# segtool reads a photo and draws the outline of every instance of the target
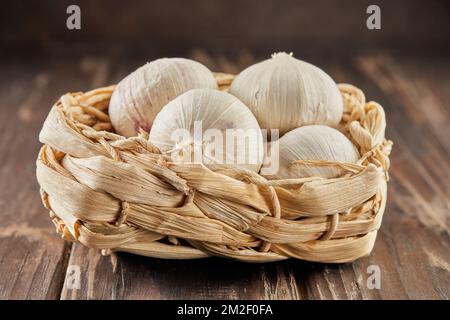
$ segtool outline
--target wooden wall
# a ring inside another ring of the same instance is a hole
[[[450,2],[441,0],[422,1],[418,0],[378,0],[342,0],[338,1],[320,0],[309,1],[299,0],[230,0],[226,1],[212,0],[159,0],[155,1],[133,0],[128,1],[114,0],[79,1],[71,0],[52,1],[48,0],[8,0],[2,2],[0,13],[0,25],[1,47],[5,50],[25,49],[51,51],[83,47],[87,50],[98,47],[108,50],[115,50],[119,47],[135,50],[173,51],[201,47],[217,50],[234,51],[241,48],[278,48],[282,49],[319,47],[337,50],[349,48],[397,47],[414,49],[434,47],[438,48],[450,46]],[[69,31],[66,27],[66,9],[69,4],[79,4],[82,12],[82,31]],[[371,31],[366,28],[366,9],[369,4],[379,4],[382,12],[382,31]]]

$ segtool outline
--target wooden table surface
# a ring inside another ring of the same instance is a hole
[[[450,64],[447,54],[436,52],[423,54],[380,51],[333,56],[329,53],[295,55],[320,66],[331,74],[337,82],[349,82],[363,89],[368,99],[377,101],[385,107],[388,122],[387,137],[394,141],[387,208],[372,254],[353,263],[336,265],[311,263],[292,260],[266,264],[246,264],[215,258],[190,261],[168,261],[123,254],[104,257],[97,251],[63,241],[55,233],[46,209],[42,206],[35,176],[35,160],[39,149],[38,132],[53,102],[68,91],[82,91],[116,82],[152,57],[138,56],[133,58],[98,56],[27,58],[14,57],[0,62],[0,215],[0,299],[7,299],[245,299],[448,299],[450,295]],[[233,73],[264,57],[244,51],[233,56],[212,55],[200,50],[194,50],[188,54],[213,69]],[[81,268],[81,289],[71,290],[64,285],[66,269],[75,264]],[[381,289],[370,289],[366,286],[369,265],[378,265],[381,273]]]

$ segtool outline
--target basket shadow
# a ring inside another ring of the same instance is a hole
[[[123,271],[122,276],[127,287],[141,287],[141,292],[146,292],[142,298],[147,299],[155,298],[160,299],[301,299],[309,297],[310,285],[321,278],[324,272],[339,273],[339,265],[313,263],[291,259],[285,261],[260,264],[250,264],[215,257],[195,260],[167,260],[142,257],[120,252],[118,261]]]

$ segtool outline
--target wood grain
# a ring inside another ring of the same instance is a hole
[[[45,69],[18,65],[10,66],[2,62],[0,80],[0,150],[1,171],[0,188],[0,208],[2,216],[0,223],[0,299],[25,298],[29,299],[46,298],[57,298],[61,289],[68,256],[69,245],[63,242],[55,235],[54,230],[48,219],[48,214],[40,203],[39,189],[34,176],[35,167],[33,159],[38,151],[39,145],[36,137],[48,108],[39,107],[49,102],[46,94],[55,88],[49,73]]]
[[[0,147],[8,152],[0,153],[2,169],[0,206],[4,217],[0,223],[0,298],[123,299],[448,299],[450,295],[450,153],[449,136],[450,66],[443,55],[417,56],[379,51],[340,56],[322,53],[298,56],[322,67],[338,81],[356,84],[362,88],[368,98],[380,102],[386,111],[388,121],[387,136],[395,141],[387,208],[372,255],[350,264],[335,265],[310,263],[292,260],[261,265],[239,263],[216,258],[188,261],[167,261],[119,253],[105,258],[98,251],[75,244],[67,244],[55,237],[46,212],[41,206],[34,176],[34,161],[39,145],[36,140],[37,133],[52,102],[65,91],[84,90],[115,82],[150,58],[145,56],[137,56],[126,60],[105,56],[84,56],[76,60],[40,61],[40,68],[12,63],[0,77],[1,115]],[[214,70],[237,72],[264,56],[249,51],[233,56],[207,53],[201,50],[192,50],[191,56]],[[64,285],[65,267],[77,264],[81,270],[81,289],[71,290]],[[379,265],[381,272],[381,290],[370,290],[367,286],[370,265]]]
[[[51,223],[47,211],[40,202],[39,188],[35,176],[35,160],[40,147],[37,137],[43,122],[52,104],[61,94],[70,90],[85,90],[102,82],[102,71],[105,67],[101,59],[89,64],[90,58],[84,58],[74,64],[67,64],[67,61],[51,61],[47,59],[41,59],[37,62],[32,60],[22,60],[2,61],[0,67],[2,71],[0,75],[0,143],[1,153],[0,206],[2,217],[0,221],[0,299],[59,299],[62,289],[70,252],[71,244],[63,241],[57,236]],[[95,66],[96,71],[88,65]],[[74,77],[67,77],[72,73]]]

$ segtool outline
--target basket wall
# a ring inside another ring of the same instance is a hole
[[[40,141],[44,144],[37,160],[37,176],[43,201],[57,230],[65,239],[79,242],[87,246],[102,249],[103,255],[115,251],[124,251],[146,256],[170,259],[188,259],[218,256],[249,262],[267,262],[293,258],[321,262],[348,262],[369,254],[373,247],[385,207],[390,153],[392,143],[384,138],[386,123],[383,108],[375,102],[367,102],[362,91],[350,85],[340,84],[340,88],[345,107],[340,129],[356,144],[362,156],[357,164],[315,162],[308,165],[338,165],[346,171],[345,176],[334,179],[310,178],[269,181],[255,173],[232,167],[207,168],[202,165],[173,163],[148,141],[148,135],[143,131],[138,137],[126,138],[114,133],[106,111],[114,86],[97,89],[86,93],[70,93],[63,95],[50,111],[40,134]],[[226,90],[233,79],[232,75],[219,73],[215,75],[221,90]]]

